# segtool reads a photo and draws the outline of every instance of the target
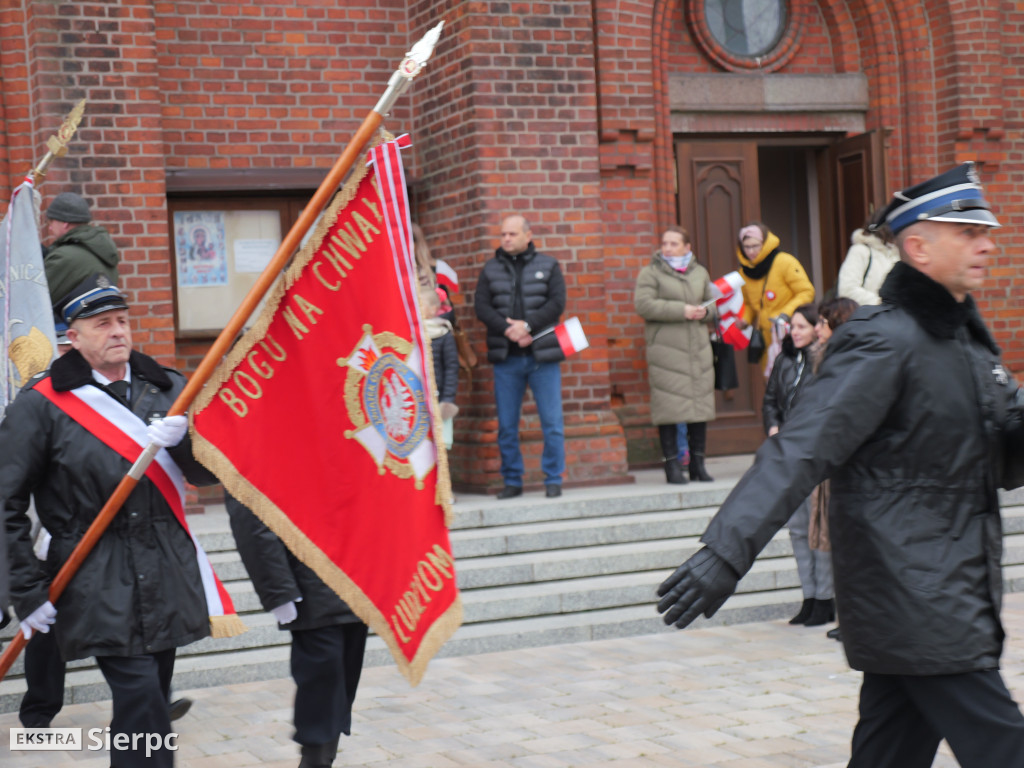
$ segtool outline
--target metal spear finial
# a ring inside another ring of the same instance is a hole
[[[390,78],[387,89],[373,110],[381,115],[386,115],[397,99],[408,87],[415,76],[421,71],[432,54],[440,36],[445,21],[442,21],[423,36],[409,51],[397,70]]]
[[[30,173],[35,183],[41,184],[49,166],[55,158],[64,156],[67,152],[67,146],[76,131],[84,113],[85,104],[87,100],[83,97],[67,116],[56,134],[50,137],[47,141],[48,152],[36,167]]]

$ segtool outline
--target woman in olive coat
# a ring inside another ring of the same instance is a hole
[[[676,484],[688,482],[677,459],[677,424],[686,422],[690,449],[689,480],[711,481],[704,464],[706,448],[706,422],[715,418],[714,376],[708,324],[715,320],[714,304],[704,305],[713,299],[709,273],[694,258],[688,233],[683,228],[673,227],[663,232],[660,250],[639,274],[634,296],[635,310],[646,321],[644,330],[651,397],[650,405],[652,421],[658,428],[667,481]]]

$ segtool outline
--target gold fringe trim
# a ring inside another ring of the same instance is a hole
[[[447,528],[451,528],[454,516],[451,502],[452,490],[447,453],[443,440],[443,428],[439,405],[437,384],[433,361],[432,346],[433,342],[423,326],[424,320],[420,316],[421,331],[425,344],[426,355],[424,362],[424,368],[431,384],[431,428],[435,443],[436,455],[437,481],[435,491],[435,504],[441,506],[444,516],[444,523]]]
[[[453,582],[456,594],[452,604],[435,622],[424,636],[417,652],[411,662],[406,658],[387,618],[365,594],[356,583],[325,555],[289,517],[245,478],[219,449],[198,433],[193,438],[193,450],[196,457],[221,479],[225,489],[246,506],[279,537],[293,554],[308,567],[353,610],[355,614],[385,641],[399,670],[414,687],[420,682],[432,657],[463,623],[463,613],[461,598]]]
[[[248,628],[240,618],[235,614],[227,614],[218,616],[210,616],[211,637],[217,639],[237,636],[249,630]]]
[[[417,652],[412,661],[404,664],[405,660],[404,656],[396,655],[401,660],[398,665],[401,672],[409,681],[412,687],[417,686],[424,675],[430,660],[435,656],[445,642],[451,638],[463,622],[463,606],[461,600],[461,596],[457,595],[453,603],[441,617],[435,622],[424,636]],[[394,638],[383,637],[390,645]]]
[[[461,625],[463,618],[462,602],[456,587],[454,602],[426,633],[412,661],[407,660],[387,618],[346,574],[332,562],[284,512],[244,477],[221,450],[194,430],[194,423],[191,432],[195,457],[221,480],[226,490],[247,507],[278,536],[294,555],[321,578],[387,645],[400,671],[414,687],[422,678],[430,659]],[[339,212],[353,200],[358,186],[366,176],[368,167],[362,162],[351,174],[326,210],[313,235],[272,289],[258,320],[220,364],[196,400],[190,415],[190,421],[211,402],[216,392],[227,380],[231,372],[264,337],[285,293],[319,249],[324,237],[336,220]],[[438,491],[447,526],[451,520],[451,489],[446,452],[439,440],[435,440],[438,447]],[[435,395],[433,422],[436,436],[441,435],[439,411]],[[382,131],[369,145],[375,146],[394,137]],[[432,375],[432,355],[426,360]],[[220,631],[210,620],[215,636]]]

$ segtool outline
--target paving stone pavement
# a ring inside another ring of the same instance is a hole
[[[795,628],[780,621],[720,627],[695,627],[681,632],[434,660],[418,688],[411,688],[392,666],[365,669],[356,703],[352,737],[344,739],[335,766],[386,766],[390,768],[635,768],[669,766],[678,768],[843,768],[848,757],[860,676],[847,668],[839,644],[824,637],[824,628]],[[299,748],[290,740],[293,685],[288,679],[178,692],[196,700],[189,714],[176,724],[180,734],[176,765],[191,768],[295,767]],[[9,729],[18,725],[15,714],[0,716],[0,763],[6,768],[107,768],[105,752],[9,752]],[[1003,662],[1005,680],[1018,701],[1024,700],[1024,593],[1007,596],[1003,617],[1008,636]],[[65,707],[54,726],[101,728],[109,721],[109,701]],[[952,768],[957,765],[944,744],[934,768]]]

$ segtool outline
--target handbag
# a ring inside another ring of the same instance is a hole
[[[455,340],[460,368],[466,369],[469,373],[478,363],[478,358],[469,341],[466,332],[460,327],[455,327],[452,332]]]
[[[713,356],[714,378],[714,389],[722,391],[726,391],[738,388],[739,382],[734,350],[733,346],[723,340],[711,339],[711,345]]]
[[[760,308],[755,319],[749,345],[747,348],[747,355],[748,363],[753,364],[759,363],[767,347],[766,341],[763,333],[760,329],[760,316],[764,309],[764,299],[767,283],[770,276],[770,267],[769,273],[765,275],[760,302]]]
[[[748,363],[753,364],[758,364],[765,351],[767,345],[763,334],[759,327],[755,326],[752,331],[751,338],[747,350],[747,355]]]

